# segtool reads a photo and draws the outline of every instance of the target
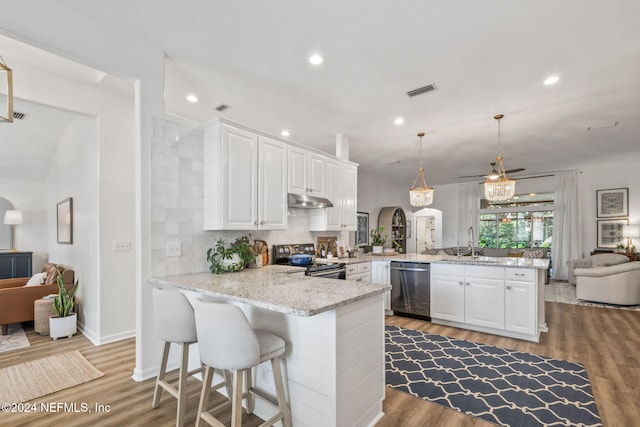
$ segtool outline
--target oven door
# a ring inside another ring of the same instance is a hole
[[[323,278],[331,279],[335,279],[346,280],[346,267],[340,267],[342,268],[330,269],[331,270],[311,271],[307,270],[305,274],[308,276]]]

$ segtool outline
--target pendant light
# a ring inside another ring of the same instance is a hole
[[[4,60],[0,55],[0,76],[4,73],[6,77],[7,104],[6,105],[6,117],[4,111],[0,111],[0,122],[4,121],[7,122],[13,122],[13,93],[12,74],[12,70],[8,67],[4,61]],[[0,81],[0,89],[5,84]],[[4,78],[0,78],[1,81],[6,79]]]
[[[420,165],[417,176],[413,183],[412,187],[410,190],[410,204],[413,206],[422,207],[431,205],[434,197],[434,188],[427,186],[427,184],[424,175],[424,169],[422,163],[422,138],[426,133],[421,132],[416,135],[420,138]]]
[[[516,180],[511,178],[506,177],[506,173],[502,162],[500,134],[500,120],[505,116],[502,114],[498,114],[493,117],[498,121],[498,155],[492,171],[491,171],[484,182],[484,186],[485,198],[490,201],[504,201],[509,200],[514,197],[515,192]]]

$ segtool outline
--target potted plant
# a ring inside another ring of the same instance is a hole
[[[382,253],[383,247],[387,239],[387,235],[382,234],[385,230],[385,226],[380,226],[370,231],[371,243],[373,247],[373,253]]]
[[[210,264],[210,272],[218,274],[241,271],[250,264],[256,262],[256,256],[253,251],[248,238],[246,236],[237,238],[230,246],[227,246],[224,240],[220,239],[217,241],[215,247],[207,250],[207,260]]]
[[[77,313],[73,312],[75,295],[78,289],[79,281],[76,280],[71,290],[67,292],[61,272],[57,269],[57,277],[58,293],[53,300],[53,308],[56,315],[49,318],[50,336],[55,340],[61,337],[70,337],[77,332]]]

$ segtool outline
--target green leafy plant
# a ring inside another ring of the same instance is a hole
[[[376,228],[371,230],[370,231],[371,242],[372,246],[382,246],[386,243],[387,239],[387,237],[389,236],[381,234],[385,231],[385,226],[380,226]]]
[[[77,278],[71,290],[68,293],[61,273],[56,266],[57,276],[58,293],[53,301],[53,308],[58,317],[66,317],[72,314],[74,306],[74,298],[79,286],[79,282]]]
[[[255,261],[255,255],[249,242],[248,237],[244,236],[238,238],[228,246],[226,244],[224,240],[220,239],[217,241],[214,248],[209,248],[207,252],[207,260],[210,264],[210,272],[218,274],[241,271],[249,264]],[[232,262],[235,254],[237,256],[238,262]]]

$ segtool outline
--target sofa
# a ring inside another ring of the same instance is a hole
[[[612,253],[608,253],[604,254],[596,254],[582,259],[568,260],[566,263],[568,267],[568,282],[571,284],[576,285],[576,278],[574,272],[575,268],[593,268],[611,266],[629,262],[629,258],[625,255]]]
[[[613,265],[587,268],[575,268],[574,273],[576,280],[576,296],[578,299],[597,302],[620,305],[636,305],[640,304],[640,262],[628,262]]]
[[[47,263],[43,267],[39,276],[33,275],[44,283],[33,286],[26,286],[31,277],[4,279],[0,279],[0,323],[3,335],[7,334],[9,324],[34,320],[34,301],[48,295],[58,293],[57,276],[57,272],[56,268],[61,272],[65,286],[68,291],[73,287],[74,277],[74,272],[73,270],[58,264]]]

